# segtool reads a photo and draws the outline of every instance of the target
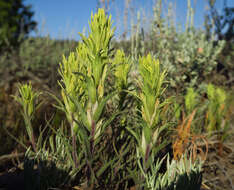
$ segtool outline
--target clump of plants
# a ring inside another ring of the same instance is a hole
[[[204,143],[199,143],[204,145],[210,142],[214,144],[218,145],[218,154],[222,156],[224,146],[224,142],[228,140],[232,136],[231,125],[231,105],[227,104],[228,100],[227,97],[229,96],[227,92],[221,88],[213,85],[214,84],[209,84],[205,86],[204,93],[206,97],[202,97],[199,93],[192,88],[188,88],[186,94],[183,99],[184,103],[182,102],[180,106],[178,102],[174,103],[175,116],[176,120],[179,124],[177,128],[178,134],[182,138],[177,139],[174,145],[175,147],[176,154],[182,151],[183,147],[187,144],[189,139],[193,140],[198,139],[202,140]],[[186,141],[182,140],[186,138]],[[207,147],[205,151],[208,151]],[[190,138],[187,137],[190,136]]]
[[[209,38],[207,36],[206,31],[194,28],[194,10],[191,5],[191,0],[187,0],[187,14],[185,22],[185,26],[183,29],[181,23],[176,23],[174,5],[172,2],[163,4],[165,3],[161,0],[157,0],[153,9],[153,17],[148,30],[145,30],[144,23],[145,18],[137,17],[135,25],[131,29],[131,54],[135,59],[140,55],[146,55],[149,51],[156,56],[161,62],[161,67],[167,70],[167,76],[166,80],[169,81],[168,91],[177,95],[181,93],[185,94],[187,88],[192,87],[199,90],[203,85],[209,81],[216,83],[222,81],[222,77],[216,77],[218,74],[218,59],[225,46],[225,40],[217,40],[216,34],[210,31]],[[126,48],[127,52],[130,48]],[[213,25],[210,26],[213,30]],[[139,11],[138,15],[140,15]]]
[[[59,69],[60,79],[59,84],[61,91],[61,97],[52,96],[57,100],[56,107],[66,114],[66,122],[63,122],[60,129],[55,130],[49,120],[45,129],[41,131],[38,137],[33,136],[33,127],[30,122],[37,107],[36,100],[39,94],[34,92],[30,85],[19,85],[20,97],[15,97],[22,106],[27,132],[32,145],[27,148],[24,165],[25,176],[34,178],[26,183],[32,189],[43,189],[69,185],[75,188],[104,189],[128,189],[133,186],[137,189],[199,189],[201,185],[201,167],[203,162],[198,158],[194,158],[189,150],[184,151],[180,158],[176,160],[172,158],[167,147],[170,137],[169,130],[176,124],[170,121],[172,98],[164,98],[165,89],[165,78],[167,71],[160,71],[160,63],[150,53],[146,56],[139,57],[137,70],[139,75],[131,75],[132,61],[122,50],[114,50],[111,43],[114,35],[111,17],[106,15],[103,9],[99,9],[97,13],[91,15],[90,30],[87,36],[80,34],[82,41],[78,45],[77,49],[68,56],[64,57]],[[29,175],[35,172],[38,175]]]

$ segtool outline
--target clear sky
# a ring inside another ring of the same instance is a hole
[[[25,4],[32,4],[32,9],[35,13],[34,18],[38,23],[39,34],[43,36],[49,34],[53,38],[72,39],[79,39],[78,32],[82,32],[84,27],[87,28],[90,17],[92,11],[95,12],[97,7],[97,0],[25,0]],[[124,29],[123,24],[123,16],[125,4],[125,0],[110,0],[110,13],[114,21],[114,24],[117,28],[116,32],[116,36],[120,36]],[[184,25],[186,21],[187,4],[187,0],[162,0],[163,2],[167,2],[167,4],[170,2],[174,3],[173,8],[175,8],[175,14],[176,22]],[[192,6],[195,10],[194,23],[196,27],[203,27],[203,22],[204,15],[207,5],[207,0],[191,0]],[[156,0],[132,0],[132,7],[135,12],[138,10],[143,11],[142,12],[149,21],[152,16],[152,7]],[[220,11],[223,7],[223,0],[216,0],[216,6]],[[227,0],[228,6],[234,6],[234,0]],[[163,10],[166,11],[166,5]],[[136,16],[132,17],[136,19]]]

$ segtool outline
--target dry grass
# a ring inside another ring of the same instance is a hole
[[[191,153],[193,160],[197,160],[195,159],[199,156],[198,155],[203,159],[201,160],[206,160],[206,159],[208,152],[208,144],[206,138],[205,140],[205,136],[193,134],[191,131],[191,126],[196,110],[195,110],[186,118],[185,119],[184,114],[183,113],[183,118],[181,124],[179,124],[176,130],[176,134],[174,136],[174,142],[172,146],[173,148],[173,155],[175,160],[176,160],[180,159],[183,154],[187,151],[189,151]],[[203,149],[200,142],[202,141],[204,145],[205,142],[205,150],[203,150]]]

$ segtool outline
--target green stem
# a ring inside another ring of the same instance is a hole
[[[76,169],[77,167],[78,169],[78,163],[77,153],[76,149],[77,151],[76,140],[76,134],[75,136],[73,129],[73,125],[72,127],[71,133],[72,135],[72,145],[73,149],[72,154]]]
[[[148,144],[146,148],[146,151],[144,161],[144,170],[146,171],[143,171],[147,173],[147,169],[149,168],[146,167],[148,159],[149,159],[150,151],[150,145]]]
[[[28,126],[27,129],[28,127],[28,132],[27,130],[29,138],[32,145],[32,147],[35,153],[36,151],[37,153],[36,142],[35,144],[35,139],[32,127],[31,119],[27,116],[26,115],[25,122],[26,126]]]

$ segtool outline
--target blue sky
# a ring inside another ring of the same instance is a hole
[[[38,23],[39,34],[32,34],[35,35],[40,35],[44,36],[48,34],[53,38],[66,39],[79,39],[78,32],[82,32],[84,27],[87,28],[91,13],[96,11],[97,4],[97,0],[25,0],[25,4],[32,4],[32,9],[35,13],[34,18]],[[114,21],[114,25],[117,27],[116,34],[117,37],[121,35],[124,29],[123,24],[123,15],[125,3],[124,4],[125,0],[114,0],[110,5],[110,12]],[[191,0],[192,5],[195,10],[194,23],[196,27],[203,27],[203,19],[207,4],[207,0]],[[167,2],[173,2],[175,10],[176,18],[176,22],[184,25],[186,20],[187,4],[187,0],[167,0]],[[146,17],[147,18],[151,18],[152,14],[152,6],[156,0],[132,0],[132,7],[134,11],[141,10]],[[223,0],[217,0],[216,6],[220,11],[222,8]],[[227,0],[227,4],[230,6],[234,6],[234,0]],[[133,18],[137,18],[134,15]]]

